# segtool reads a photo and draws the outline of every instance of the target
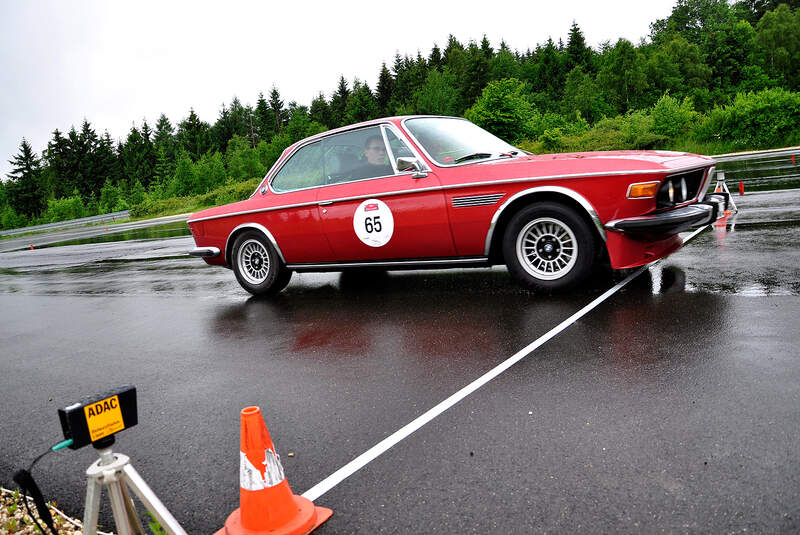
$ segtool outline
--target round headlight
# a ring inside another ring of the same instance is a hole
[[[686,201],[688,196],[688,191],[687,184],[684,177],[681,180],[681,199],[682,201]]]
[[[672,203],[674,202],[675,190],[674,185],[672,181],[669,181],[668,186],[668,197],[670,202]]]

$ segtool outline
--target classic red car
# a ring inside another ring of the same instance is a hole
[[[606,262],[615,270],[638,266],[668,255],[681,246],[680,230],[713,221],[726,205],[726,197],[704,194],[713,171],[713,160],[703,156],[667,151],[631,151],[538,155],[519,150],[468,121],[450,117],[414,116],[379,119],[333,130],[301,140],[288,148],[248,200],[196,212],[188,222],[197,247],[189,254],[204,258],[207,263],[232,268],[240,284],[253,295],[281,292],[295,271],[337,271],[363,267],[393,269],[486,266],[504,263],[517,279],[536,290],[567,289],[587,278],[596,263]]]

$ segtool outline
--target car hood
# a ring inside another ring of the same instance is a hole
[[[511,175],[528,176],[544,176],[643,171],[644,172],[665,172],[692,167],[701,167],[714,163],[712,158],[688,153],[668,151],[610,151],[606,152],[592,152],[532,155],[476,163],[474,167],[492,166]]]

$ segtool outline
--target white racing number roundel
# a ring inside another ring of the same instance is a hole
[[[380,247],[386,245],[390,240],[393,234],[394,224],[392,213],[388,206],[380,200],[376,199],[369,199],[362,202],[358,207],[354,215],[353,222],[354,229],[357,236],[363,243],[371,247]]]

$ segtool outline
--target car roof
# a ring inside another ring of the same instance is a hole
[[[399,126],[402,121],[413,118],[442,118],[466,120],[460,117],[433,115],[405,115],[401,116],[393,116],[369,120],[340,127],[316,134],[300,140],[286,149],[286,152],[289,152],[295,147],[302,144],[334,134],[365,127],[382,124],[389,122]]]

